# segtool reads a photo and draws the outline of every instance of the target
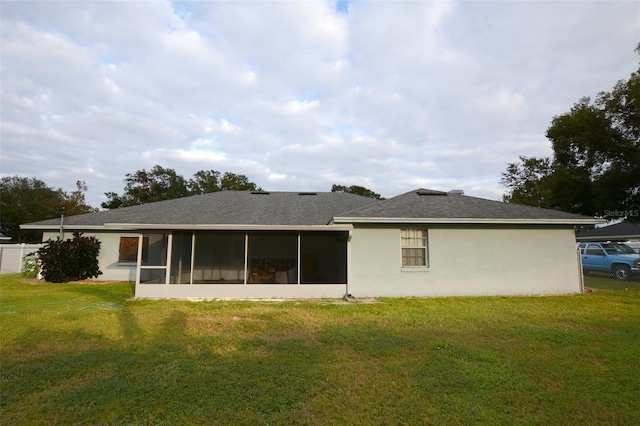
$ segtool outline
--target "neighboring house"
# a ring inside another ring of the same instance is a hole
[[[593,218],[555,211],[470,197],[461,194],[419,189],[382,201],[345,193],[303,192],[246,192],[224,191],[65,218],[64,231],[76,230],[95,236],[102,242],[100,257],[101,279],[135,281],[135,297],[166,298],[299,298],[340,297],[350,293],[355,297],[549,294],[579,292],[581,288],[578,261],[576,254],[574,226],[598,223]],[[60,221],[50,220],[23,225],[24,229],[43,230],[45,239],[58,237]]]
[[[577,241],[640,241],[640,223],[620,222],[620,223],[592,229],[581,233],[576,236]]]

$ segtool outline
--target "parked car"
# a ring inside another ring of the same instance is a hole
[[[608,272],[612,272],[617,279],[622,280],[629,280],[636,274],[640,274],[640,256],[633,249],[624,243],[610,242],[605,243],[601,242],[585,242],[579,244],[581,254],[583,271],[587,272],[591,271]]]

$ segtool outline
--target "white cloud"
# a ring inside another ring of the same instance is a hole
[[[267,190],[329,190],[333,183],[363,185],[387,197],[421,186],[439,189],[463,188],[467,194],[500,198],[499,174],[520,155],[539,156],[552,153],[543,135],[553,116],[566,112],[580,98],[608,89],[638,67],[634,49],[640,37],[637,21],[640,5],[632,2],[468,2],[438,1],[337,3],[333,0],[305,2],[4,2],[1,11],[1,105],[2,175],[37,176],[52,185],[71,190],[78,179],[87,181],[90,202],[98,206],[106,191],[121,192],[125,174],[160,164],[188,177],[203,168],[244,174]]]

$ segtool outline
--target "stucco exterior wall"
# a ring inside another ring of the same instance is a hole
[[[575,236],[572,228],[546,227],[427,225],[429,268],[401,268],[400,225],[373,226],[355,225],[348,248],[348,285],[223,285],[217,284],[195,285],[169,285],[137,284],[136,297],[241,298],[297,298],[340,297],[349,292],[357,297],[427,297],[450,296],[559,294],[581,291],[578,262],[575,250]],[[102,243],[99,258],[102,274],[98,280],[135,281],[137,266],[133,263],[118,263],[120,236],[137,236],[136,233],[114,232],[85,232],[86,236],[96,236]],[[59,236],[56,232],[45,232],[44,240]]]
[[[134,282],[136,278],[136,263],[118,263],[119,255],[120,236],[126,236],[137,237],[138,233],[114,232],[100,232],[96,233],[88,232],[82,232],[83,236],[95,236],[101,243],[100,252],[98,257],[99,267],[103,274],[99,276],[96,280],[128,281]],[[59,232],[43,232],[43,241],[50,239],[55,240],[59,237]],[[71,232],[65,232],[64,239],[72,238]]]
[[[262,299],[327,298],[339,298],[345,295],[345,284],[226,284],[147,284],[136,284],[136,298],[185,298],[196,299],[200,298],[211,299]]]
[[[572,228],[496,226],[470,226],[436,225],[428,227],[428,244],[429,268],[401,268],[401,251],[400,226],[377,227],[355,226],[350,247],[349,292],[357,297],[382,296],[394,297],[413,296],[527,295],[572,293],[581,291],[578,264],[575,248],[575,235]]]

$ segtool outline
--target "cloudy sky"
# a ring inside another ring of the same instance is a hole
[[[159,164],[190,178],[196,171],[212,169],[244,174],[264,189],[329,191],[332,184],[361,185],[388,197],[420,187],[445,190],[462,189],[468,194],[498,200],[504,192],[498,181],[507,164],[520,156],[550,156],[551,148],[544,135],[554,115],[565,114],[578,99],[606,90],[638,68],[638,55],[633,51],[640,39],[640,1],[332,1],[1,1],[1,174],[36,177],[55,187],[72,190],[79,179],[89,186],[88,203],[98,207],[107,191],[122,193],[124,175]]]

